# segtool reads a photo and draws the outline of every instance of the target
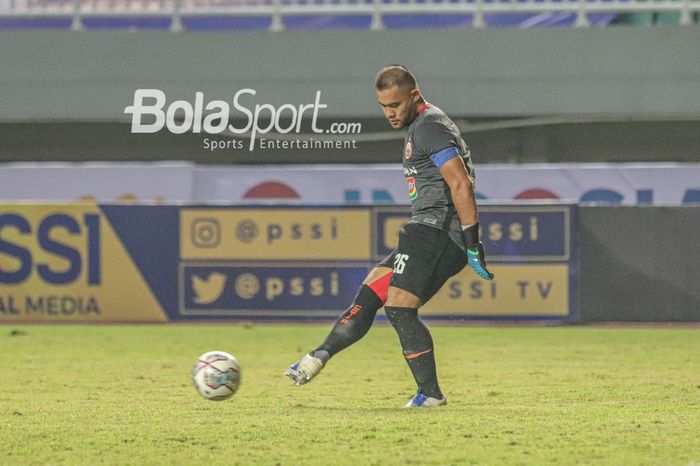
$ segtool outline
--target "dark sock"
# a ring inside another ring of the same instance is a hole
[[[331,331],[328,335],[323,343],[315,350],[311,354],[322,359],[324,363],[331,357],[361,339],[368,331],[373,323],[376,313],[384,304],[369,286],[363,284],[356,295],[351,306],[339,317]]]
[[[388,307],[384,308],[387,317],[398,334],[405,358],[418,386],[427,396],[439,399],[443,398],[437,379],[433,342],[432,338],[428,329],[420,319],[416,308]]]

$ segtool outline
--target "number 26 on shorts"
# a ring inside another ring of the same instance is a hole
[[[396,274],[402,274],[406,265],[406,262],[409,258],[409,256],[405,254],[397,254],[394,261],[394,267],[393,272]]]

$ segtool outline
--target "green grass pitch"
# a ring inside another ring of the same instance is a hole
[[[432,327],[441,383],[450,403],[444,407],[420,410],[400,409],[415,389],[392,328],[376,325],[364,340],[332,359],[321,375],[307,386],[293,387],[281,373],[291,363],[323,338],[329,326],[233,325],[182,325],[130,326],[0,326],[0,465],[42,464],[305,465],[519,465],[700,465],[700,329],[685,328],[511,327]],[[191,384],[190,371],[197,356],[215,348],[236,354],[244,369],[241,390],[230,400],[217,403],[200,398]]]

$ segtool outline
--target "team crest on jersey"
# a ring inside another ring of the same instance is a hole
[[[409,140],[406,145],[404,149],[404,156],[406,160],[407,160],[411,158],[413,154],[412,153],[413,149],[412,148],[411,141]]]
[[[417,195],[417,191],[415,179],[414,177],[410,177],[406,179],[409,184],[409,198],[412,200],[416,199]]]

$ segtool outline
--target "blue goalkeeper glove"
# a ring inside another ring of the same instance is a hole
[[[492,280],[495,276],[486,268],[485,255],[483,245],[479,240],[479,222],[463,230],[463,239],[467,250],[468,262],[469,266],[481,277],[486,280]]]

